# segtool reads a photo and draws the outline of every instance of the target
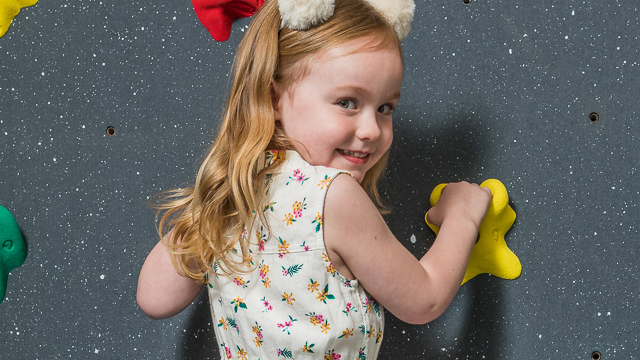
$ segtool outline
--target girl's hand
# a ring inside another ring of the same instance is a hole
[[[469,220],[474,224],[476,228],[479,228],[488,208],[492,197],[491,190],[487,188],[483,188],[476,184],[465,182],[460,182],[456,183],[449,183],[443,188],[441,196],[437,204],[427,212],[427,216],[428,222],[441,228],[443,222],[447,219],[455,219],[459,221]]]

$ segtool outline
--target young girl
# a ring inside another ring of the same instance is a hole
[[[283,27],[276,0],[268,0],[255,17],[239,47],[234,66],[233,86],[218,137],[201,167],[194,187],[172,191],[162,208],[166,211],[159,224],[161,240],[150,252],[140,272],[137,299],[142,310],[153,319],[167,318],[180,312],[194,300],[204,283],[209,292],[216,337],[223,358],[258,359],[376,359],[384,329],[383,307],[407,323],[426,323],[441,315],[453,299],[462,280],[474,241],[492,195],[489,190],[467,182],[447,185],[439,202],[428,213],[429,221],[442,229],[428,253],[418,260],[395,239],[380,214],[380,199],[375,185],[385,166],[392,139],[392,113],[400,98],[403,63],[400,42],[393,25],[365,0],[337,0],[331,18],[304,31]]]

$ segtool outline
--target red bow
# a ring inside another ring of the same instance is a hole
[[[265,0],[192,0],[195,11],[199,19],[211,34],[216,41],[226,41],[229,37],[234,19],[252,16],[263,4]]]

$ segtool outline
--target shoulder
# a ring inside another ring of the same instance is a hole
[[[333,214],[337,213],[345,216],[361,218],[363,214],[368,213],[374,214],[376,218],[381,218],[378,210],[367,193],[357,181],[348,173],[339,173],[334,176],[326,196],[325,207],[325,212]]]
[[[359,183],[351,176],[347,173],[337,173],[331,181],[329,189],[326,196],[325,210],[339,211],[344,208],[345,205],[349,204],[353,201],[358,201],[354,205],[366,206],[370,204],[374,209],[375,207],[366,193]]]
[[[337,176],[344,173],[346,178],[352,175],[347,171],[319,165],[312,165],[305,160],[295,151],[290,150],[286,152],[286,157],[274,173],[269,177],[270,183],[277,184],[279,188],[285,187],[285,192],[292,190],[297,191],[314,192],[318,194],[323,201],[329,187]],[[353,181],[358,187],[359,185]]]
[[[271,176],[278,176],[290,180],[295,180],[300,184],[306,184],[308,179],[319,177],[327,180],[326,183],[327,186],[336,175],[342,173],[351,174],[347,171],[320,165],[313,165],[305,160],[298,152],[291,150],[276,152],[274,156],[271,151],[267,156],[267,164],[270,165],[276,163],[280,164],[271,172]]]
[[[355,179],[347,175],[340,174],[332,182],[325,199],[324,220],[325,244],[328,250],[336,253],[341,257],[349,256],[363,246],[367,246],[367,242],[374,237],[389,233],[388,227],[378,210],[365,191]]]
[[[339,236],[339,246],[344,247],[343,240],[346,236],[352,236],[359,239],[363,235],[382,231],[386,232],[387,228],[386,223],[374,203],[359,183],[352,177],[345,174],[339,174],[332,182],[330,187],[326,195],[324,208],[325,228],[325,234],[330,236],[335,234]],[[327,246],[332,246],[330,237]],[[356,245],[357,241],[350,242],[352,245]]]

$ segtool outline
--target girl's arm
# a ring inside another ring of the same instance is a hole
[[[440,226],[440,231],[431,249],[418,261],[393,235],[380,214],[360,185],[351,177],[344,175],[336,177],[327,193],[323,220],[326,246],[331,260],[337,270],[347,277],[356,278],[371,295],[398,318],[409,323],[426,323],[441,315],[453,299],[462,281],[472,249],[478,233],[479,226],[487,210],[491,197],[490,190],[468,183],[447,184],[437,205],[429,211],[429,222]]]
[[[178,274],[172,263],[170,254],[165,244],[168,235],[153,248],[147,257],[140,272],[137,289],[137,301],[139,306],[145,314],[154,319],[162,319],[170,317],[177,314],[186,308],[198,295],[202,287],[201,284],[191,279],[183,277]]]

